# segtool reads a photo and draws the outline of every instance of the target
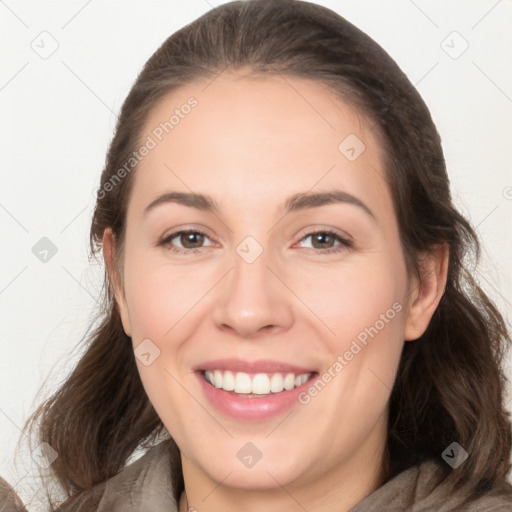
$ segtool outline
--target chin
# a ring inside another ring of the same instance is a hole
[[[281,485],[287,485],[305,478],[311,463],[307,463],[308,455],[303,445],[287,445],[283,438],[273,440],[255,438],[253,444],[245,438],[237,437],[223,443],[219,442],[215,446],[203,444],[191,448],[197,455],[188,459],[213,481],[220,482],[224,485],[241,490],[269,490]]]
[[[210,478],[215,481],[220,482],[224,485],[234,489],[249,491],[267,491],[277,487],[289,485],[298,479],[302,473],[298,465],[292,466],[288,460],[285,464],[276,462],[264,464],[261,460],[251,468],[247,468],[236,465],[226,466],[225,471],[219,471],[218,466],[211,468]]]

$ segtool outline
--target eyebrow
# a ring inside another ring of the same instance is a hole
[[[374,214],[367,205],[354,195],[341,190],[331,190],[324,192],[302,192],[294,194],[287,199],[282,208],[283,214],[321,206],[329,204],[340,203],[350,204],[360,208],[375,220],[377,219]],[[221,209],[217,201],[211,197],[207,195],[190,192],[181,192],[171,191],[159,196],[146,207],[144,211],[144,215],[158,206],[168,203],[175,203],[194,208],[203,211],[219,214]]]

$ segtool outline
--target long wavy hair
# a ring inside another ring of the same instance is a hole
[[[259,74],[301,77],[318,83],[347,102],[372,123],[385,154],[386,179],[391,192],[408,272],[421,276],[420,257],[442,243],[449,245],[450,257],[445,292],[426,332],[416,341],[405,343],[390,400],[387,447],[383,470],[387,480],[406,469],[428,459],[440,460],[444,478],[455,492],[463,488],[471,499],[497,487],[511,492],[507,479],[511,466],[511,422],[503,403],[506,378],[501,365],[510,341],[503,317],[471,275],[479,254],[478,238],[469,223],[453,206],[440,138],[423,99],[391,57],[371,38],[336,13],[316,4],[293,0],[249,0],[220,5],[170,36],[144,65],[123,105],[102,173],[90,233],[91,254],[95,256],[101,251],[104,229],[111,227],[116,239],[115,262],[120,263],[128,202],[136,165],[120,179],[118,172],[141,146],[141,130],[151,110],[166,94],[198,78],[213,79],[225,70],[247,70]],[[98,313],[98,326],[84,337],[85,345],[83,356],[62,386],[38,408],[25,427],[38,434],[38,442],[47,442],[60,454],[51,466],[52,477],[66,496],[76,495],[120,472],[135,449],[149,446],[162,434],[169,442],[176,475],[173,487],[176,498],[183,489],[179,451],[150,403],[139,377],[130,338],[125,335],[109,278],[105,270],[102,305]],[[455,440],[469,453],[468,459],[454,470],[441,460],[442,452]]]

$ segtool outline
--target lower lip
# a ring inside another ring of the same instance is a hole
[[[281,414],[285,412],[298,402],[298,394],[306,388],[310,386],[317,376],[317,374],[313,374],[311,378],[303,384],[291,390],[285,390],[281,392],[273,394],[252,396],[230,392],[217,388],[206,381],[201,371],[196,373],[206,396],[213,405],[221,412],[235,419],[247,421],[265,420]]]

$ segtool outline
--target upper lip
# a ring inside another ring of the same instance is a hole
[[[194,369],[195,371],[214,370],[229,370],[234,372],[257,373],[271,373],[280,372],[293,373],[297,375],[314,372],[314,370],[274,360],[265,360],[261,359],[256,361],[247,361],[239,359],[230,358],[228,359],[221,359],[208,361],[197,365]]]

